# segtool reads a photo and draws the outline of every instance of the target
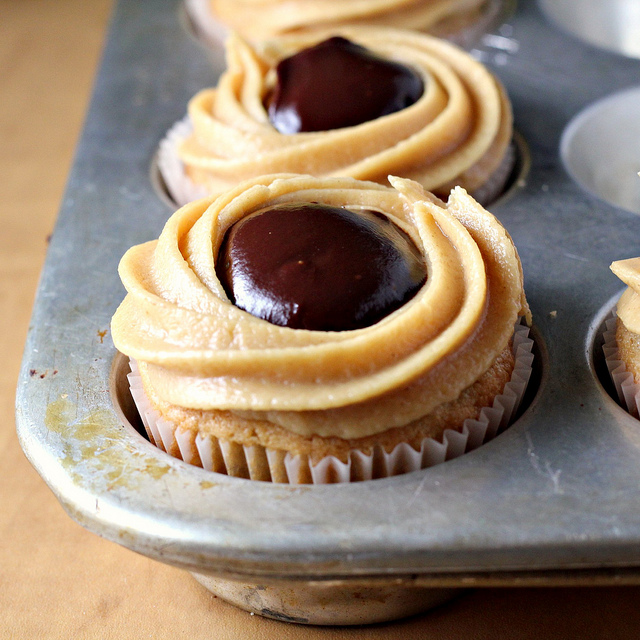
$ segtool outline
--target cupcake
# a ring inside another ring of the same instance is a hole
[[[604,336],[604,348],[607,365],[615,385],[619,400],[627,410],[635,416],[639,416],[640,399],[640,257],[612,262],[611,269],[627,286],[617,305],[615,316],[607,321]]]
[[[308,176],[282,175],[253,179],[220,196],[207,198],[184,206],[169,219],[158,240],[131,248],[118,268],[128,293],[112,320],[113,343],[133,362],[132,391],[152,441],[179,458],[215,471],[253,479],[291,483],[370,479],[421,468],[475,447],[507,423],[516,410],[530,371],[530,343],[513,329],[519,317],[529,318],[518,254],[506,230],[461,188],[454,189],[446,205],[410,180],[391,178],[392,188],[348,178],[320,179]]]
[[[420,183],[427,190],[445,199],[453,186],[461,186],[484,206],[500,194],[514,164],[511,107],[503,87],[485,67],[455,45],[422,34],[385,28],[342,28],[338,34],[319,33],[282,37],[255,47],[233,35],[226,44],[227,67],[216,88],[200,91],[188,104],[188,120],[178,124],[161,145],[160,166],[169,190],[180,205],[207,194],[218,195],[241,181],[272,173],[301,173],[324,177],[342,176],[388,184],[387,175],[401,175]]]
[[[470,43],[477,39],[479,34],[493,25],[504,10],[504,0],[352,0],[345,2],[338,0],[295,0],[287,3],[277,0],[187,0],[186,5],[196,30],[212,41],[219,40],[231,31],[235,31],[247,40],[256,41],[290,34],[320,30],[334,30],[346,25],[371,26],[383,26],[427,32],[440,37],[446,37],[461,43]]]

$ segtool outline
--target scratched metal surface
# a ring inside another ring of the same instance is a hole
[[[200,87],[212,85],[224,64],[218,54],[208,54],[183,28],[176,3],[160,0],[133,3],[122,0],[116,9],[90,109],[41,280],[18,385],[17,430],[27,456],[73,518],[92,531],[153,558],[195,570],[246,578],[352,579],[359,576],[415,577],[450,584],[473,574],[548,576],[550,583],[559,572],[627,570],[640,566],[640,425],[609,398],[592,371],[591,345],[594,329],[622,287],[607,267],[614,259],[640,255],[640,216],[605,203],[578,186],[563,168],[558,152],[562,133],[574,114],[598,99],[640,82],[640,62],[587,46],[549,23],[533,1],[521,0],[507,27],[480,49],[484,61],[504,81],[513,102],[516,127],[530,146],[531,167],[525,183],[510,197],[492,208],[513,236],[521,256],[544,369],[537,398],[516,424],[494,441],[461,458],[424,471],[369,483],[309,488],[256,483],[215,475],[168,457],[123,425],[112,404],[109,379],[115,352],[108,330],[110,318],[124,294],[116,270],[119,258],[130,245],[156,237],[171,210],[156,194],[149,178],[149,166],[157,144],[170,125],[184,114],[186,102]],[[616,149],[602,149],[603,163]]]

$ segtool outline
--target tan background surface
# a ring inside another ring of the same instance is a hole
[[[441,639],[536,638],[640,638],[640,587],[475,590],[423,616],[392,624],[350,629],[304,628],[253,617],[211,596],[186,573],[144,558],[87,532],[69,518],[23,456],[14,432],[14,391],[33,298],[46,249],[46,238],[52,229],[88,101],[110,11],[111,0],[0,0],[0,180],[3,188],[0,203],[0,353],[4,362],[0,378],[0,638],[20,639],[59,638],[214,638],[222,640],[241,638],[309,640],[420,638]]]

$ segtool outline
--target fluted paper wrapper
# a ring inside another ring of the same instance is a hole
[[[620,359],[616,337],[616,315],[605,320],[605,325],[603,349],[606,365],[615,387],[618,398],[623,407],[634,417],[640,417],[640,385],[636,382],[632,373],[627,370],[625,362]]]
[[[227,38],[230,32],[227,26],[218,21],[211,12],[209,0],[184,0],[184,6],[195,35],[204,43],[210,46],[220,45]]]
[[[192,127],[189,117],[187,116],[171,127],[159,146],[157,156],[157,166],[169,196],[179,207],[206,196],[208,191],[203,187],[192,182],[186,173],[184,165],[177,152],[178,145],[190,135]]]
[[[145,394],[135,361],[131,361],[132,372],[128,375],[131,393],[151,442],[171,455],[211,471],[247,478],[294,484],[321,484],[367,480],[393,476],[429,467],[457,457],[482,445],[510,424],[517,412],[531,376],[533,359],[533,341],[526,326],[516,325],[512,347],[516,363],[511,378],[500,395],[495,397],[492,406],[481,409],[478,419],[465,419],[460,431],[446,429],[441,442],[425,437],[418,451],[406,443],[400,443],[390,453],[378,446],[369,454],[356,450],[351,450],[347,463],[329,455],[313,465],[308,456],[294,455],[283,451],[266,449],[260,446],[245,446],[204,434],[195,434],[163,419],[150,404]]]

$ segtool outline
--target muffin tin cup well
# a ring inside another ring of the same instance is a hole
[[[307,488],[218,476],[171,457],[139,436],[114,408],[110,388],[115,349],[108,334],[110,318],[125,294],[117,276],[117,263],[129,246],[157,237],[171,211],[148,180],[148,167],[160,138],[200,87],[212,85],[212,59],[183,29],[177,17],[178,4],[147,0],[143,9],[121,0],[115,12],[93,98],[39,286],[17,390],[17,428],[24,452],[71,516],[87,529],[149,557],[206,576],[250,585],[359,584],[445,588],[494,585],[620,584],[640,582],[640,422],[610,398],[592,365],[593,328],[602,322],[601,306],[620,292],[620,282],[608,269],[613,260],[640,255],[640,216],[596,197],[565,172],[559,153],[560,138],[571,119],[589,105],[637,85],[640,61],[597,49],[563,33],[547,20],[535,0],[521,0],[509,26],[509,55],[487,58],[508,91],[514,107],[515,125],[529,144],[532,170],[515,192],[490,207],[510,233],[520,254],[542,362],[542,378],[534,401],[517,421],[498,438],[461,457],[428,469],[376,481]]]
[[[635,0],[538,0],[545,15],[565,32],[590,44],[619,54],[640,59],[640,4]]]
[[[575,116],[564,131],[561,141],[560,154],[567,171],[584,188],[609,203],[640,215],[640,143],[640,87],[632,87],[604,98],[588,106]]]
[[[210,591],[226,601],[250,612],[281,621],[302,624],[335,626],[344,625],[375,624],[413,615],[431,609],[460,595],[465,590],[458,588],[436,588],[397,584],[380,586],[373,582],[356,585],[335,583],[278,584],[250,584],[197,573],[193,573],[196,580]]]

